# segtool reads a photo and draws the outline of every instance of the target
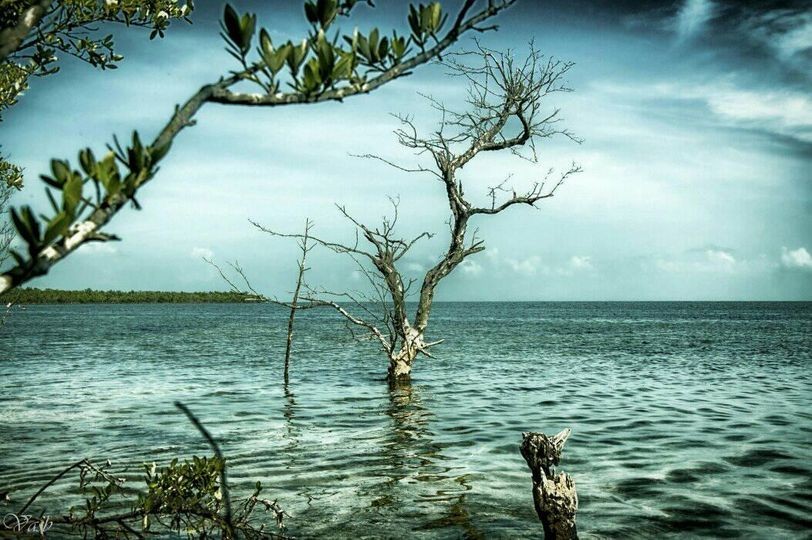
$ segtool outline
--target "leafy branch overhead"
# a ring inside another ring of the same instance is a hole
[[[123,56],[116,51],[113,33],[106,33],[111,24],[149,29],[149,38],[162,37],[173,20],[184,20],[191,23],[189,16],[193,10],[193,0],[180,1],[172,0],[40,0],[36,1],[14,0],[0,0],[0,113],[15,104],[20,95],[27,89],[29,77],[50,75],[59,71],[58,60],[60,54],[68,55],[99,69],[115,69]]]
[[[333,89],[340,83],[347,82],[354,88],[361,88],[367,81],[370,74],[383,73],[397,66],[416,46],[423,53],[428,43],[440,44],[438,35],[448,18],[439,2],[409,7],[408,19],[411,35],[401,36],[395,30],[388,36],[375,27],[365,35],[356,29],[352,34],[341,35],[336,31],[331,39],[328,32],[339,14],[348,14],[355,2],[341,3],[336,0],[305,1],[305,15],[312,28],[300,43],[289,41],[275,46],[269,32],[264,28],[260,29],[256,52],[259,59],[251,64],[249,57],[256,32],[256,15],[246,13],[241,16],[230,6],[226,6],[221,24],[221,35],[226,40],[228,53],[240,62],[244,72],[243,77],[261,87],[266,94],[279,93],[281,76],[288,75],[287,86],[294,91],[307,95]]]
[[[379,30],[326,37],[338,15],[346,15],[357,2],[318,1],[304,3],[311,30],[298,46],[289,41],[277,48],[266,30],[261,29],[257,40],[255,14],[238,14],[230,5],[225,7],[221,25],[228,50],[239,63],[239,68],[213,83],[204,85],[181,106],[177,106],[168,123],[151,143],[145,144],[135,132],[128,147],[122,147],[117,140],[99,160],[89,148],[79,152],[79,169],[64,160],[51,160],[52,175],[43,176],[52,212],[38,215],[29,206],[13,210],[14,224],[27,247],[25,254],[14,252],[15,266],[0,274],[0,294],[46,272],[86,242],[116,239],[100,231],[128,202],[139,208],[136,196],[139,189],[156,175],[159,161],[166,156],[175,137],[186,127],[194,124],[194,115],[207,102],[256,106],[277,106],[341,100],[351,96],[370,92],[440,55],[465,32],[487,30],[481,24],[513,4],[516,0],[488,1],[479,12],[471,14],[477,0],[466,0],[450,26],[446,25],[447,17],[438,3],[409,7],[410,37],[402,37],[393,32],[390,37],[382,37]],[[264,91],[260,93],[237,92],[231,88],[244,81],[256,83]],[[279,91],[282,71],[288,75],[287,91]],[[257,59],[249,60],[249,54],[256,44]]]

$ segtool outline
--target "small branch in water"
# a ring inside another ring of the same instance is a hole
[[[572,431],[568,428],[551,437],[542,433],[526,432],[522,434],[523,438],[520,450],[532,473],[534,503],[537,514],[543,525],[546,540],[573,540],[578,538],[575,519],[578,505],[577,493],[574,482],[570,476],[562,472],[556,476],[554,467],[559,463],[564,445]]]
[[[284,382],[286,386],[289,381],[289,369],[294,327],[296,312],[299,306],[298,301],[304,278],[305,272],[309,269],[306,265],[306,259],[309,251],[313,249],[313,245],[309,244],[310,236],[310,232],[313,226],[313,222],[306,218],[304,233],[302,237],[299,241],[299,245],[301,252],[301,257],[298,263],[298,271],[296,285],[290,305],[290,312],[288,321],[286,345],[284,361]]]

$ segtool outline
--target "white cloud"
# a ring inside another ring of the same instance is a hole
[[[682,42],[689,39],[701,31],[707,22],[714,16],[715,10],[715,6],[711,0],[686,0],[678,11],[674,20],[674,29],[677,35],[677,41]]]
[[[712,112],[721,118],[746,124],[753,127],[765,127],[779,133],[789,134],[808,141],[812,143],[812,100],[809,95],[790,91],[774,92],[746,91],[730,87],[724,88],[704,88],[705,99]]]
[[[812,256],[804,247],[800,247],[794,250],[790,250],[785,247],[782,248],[781,262],[784,267],[789,268],[797,269],[812,270]]]
[[[710,264],[725,267],[729,267],[736,264],[736,259],[730,252],[718,249],[706,249],[705,254],[706,258]]]
[[[642,100],[653,99],[662,99],[680,101],[698,101],[704,103],[716,119],[729,126],[744,128],[754,128],[796,138],[808,142],[812,142],[812,97],[807,93],[787,89],[775,90],[743,89],[728,78],[721,78],[708,84],[701,84],[664,82],[638,86],[620,85],[609,83],[598,83],[596,89],[613,95],[622,94],[627,98],[634,97]]]
[[[573,255],[570,259],[570,265],[573,269],[578,270],[590,270],[594,268],[591,261],[591,257],[587,256],[583,256]]]
[[[196,259],[205,258],[209,259],[213,258],[214,254],[212,250],[208,248],[202,247],[195,247],[191,250],[190,255],[191,257]]]
[[[740,270],[744,270],[747,265],[742,265],[729,250],[717,248],[707,248],[702,250],[693,250],[680,256],[659,258],[655,261],[655,265],[659,270],[670,273],[732,273]]]
[[[520,274],[527,275],[535,275],[540,268],[541,258],[538,256],[530,256],[530,257],[520,260],[508,258],[505,261],[513,271]]]
[[[771,49],[778,59],[791,64],[797,61],[799,65],[803,65],[803,53],[812,48],[812,12],[799,13],[791,9],[776,9],[754,15],[743,22],[742,30]]]
[[[790,60],[797,54],[809,50],[812,46],[812,13],[807,12],[803,19],[798,19],[801,21],[799,25],[791,29],[775,40],[774,44],[780,57]]]
[[[483,270],[481,265],[475,261],[471,260],[464,260],[459,266],[463,273],[467,275],[475,276],[481,274]]]
[[[426,268],[426,267],[421,264],[417,262],[408,262],[406,265],[406,270],[410,272],[420,273],[425,272]]]

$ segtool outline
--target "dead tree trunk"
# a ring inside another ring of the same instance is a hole
[[[398,382],[408,381],[411,376],[412,365],[418,354],[427,348],[422,335],[418,330],[408,325],[402,332],[402,345],[400,350],[396,353],[390,355],[390,361],[388,370],[387,379],[391,384]]]
[[[538,516],[542,523],[546,540],[569,540],[578,538],[575,521],[578,504],[577,494],[574,482],[570,476],[562,472],[556,476],[554,468],[559,462],[564,445],[571,433],[571,429],[566,429],[551,438],[542,433],[522,433],[523,441],[520,448],[521,453],[532,472],[534,505]]]
[[[289,369],[293,338],[294,326],[296,312],[299,307],[298,303],[300,294],[304,279],[304,275],[307,270],[306,263],[307,254],[313,247],[308,245],[310,232],[313,224],[308,218],[305,224],[305,232],[299,242],[299,246],[302,254],[298,264],[298,271],[297,280],[290,306],[290,311],[288,320],[286,346],[284,360],[284,382],[286,386],[289,382]]]
[[[470,256],[485,250],[484,241],[476,237],[476,230],[469,234],[469,220],[483,216],[493,216],[515,206],[537,207],[540,202],[551,197],[569,176],[581,170],[574,164],[554,180],[552,168],[524,190],[515,190],[506,180],[494,182],[487,192],[487,202],[478,204],[466,195],[461,170],[481,153],[507,151],[536,163],[536,142],[560,134],[579,141],[565,129],[558,128],[558,109],[545,110],[543,99],[554,93],[570,91],[563,79],[573,64],[547,59],[532,47],[525,61],[518,61],[509,53],[501,53],[478,46],[475,56],[480,61],[473,65],[467,63],[468,54],[446,58],[446,64],[452,72],[469,82],[468,110],[459,113],[430,98],[432,105],[442,113],[439,128],[427,137],[421,137],[410,116],[401,116],[402,127],[395,131],[399,144],[431,158],[432,166],[403,167],[374,154],[360,156],[379,160],[405,172],[429,173],[442,183],[448,203],[450,235],[448,246],[434,265],[427,269],[422,279],[404,279],[398,263],[420,239],[433,237],[427,231],[411,239],[399,237],[395,232],[398,200],[392,199],[395,214],[376,227],[365,225],[340,205],[340,212],[356,226],[355,242],[341,243],[310,236],[312,242],[352,258],[369,283],[372,293],[319,291],[305,299],[316,305],[328,305],[338,310],[351,324],[350,328],[362,327],[368,331],[367,336],[379,341],[389,361],[388,376],[390,382],[407,382],[418,353],[430,356],[429,348],[441,341],[425,343],[435,292],[440,283]],[[413,318],[407,311],[406,303],[411,285],[421,281],[420,292]],[[275,236],[302,239],[303,235],[277,233],[253,222],[258,228]],[[337,303],[354,304],[355,316]],[[372,313],[370,302],[381,308],[379,313]]]

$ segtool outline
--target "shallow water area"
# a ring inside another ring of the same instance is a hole
[[[812,303],[439,303],[435,309],[429,338],[447,340],[435,350],[436,359],[418,358],[411,387],[390,390],[383,380],[387,366],[372,344],[355,344],[333,313],[312,310],[299,315],[290,385],[281,384],[286,311],[267,305],[99,305],[31,306],[15,312],[0,333],[3,382],[0,394],[0,491],[10,491],[16,506],[63,467],[82,457],[112,461],[136,481],[144,464],[207,452],[207,446],[172,402],[184,401],[222,443],[237,496],[259,480],[289,514],[288,529],[296,537],[423,538],[499,538],[538,537],[542,531],[532,507],[529,472],[518,451],[522,431],[573,430],[560,467],[574,477],[580,500],[578,523],[583,538],[649,538],[668,534],[692,537],[806,538],[812,520]],[[75,498],[73,476],[40,500],[43,511],[60,514]]]

